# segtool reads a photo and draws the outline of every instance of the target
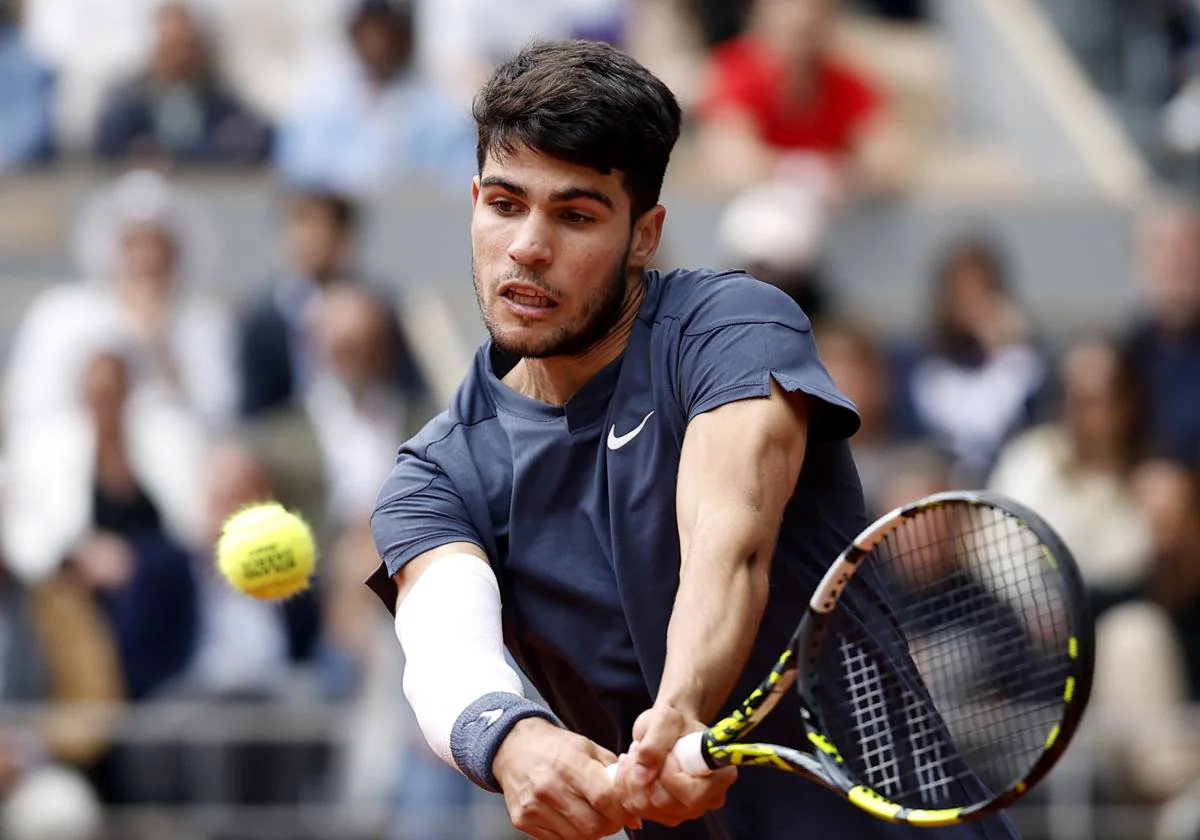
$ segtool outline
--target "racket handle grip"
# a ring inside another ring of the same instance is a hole
[[[713,772],[704,759],[704,731],[697,731],[684,736],[678,740],[672,749],[672,754],[678,761],[685,772],[693,776],[707,776]],[[609,781],[613,781],[616,776],[618,764],[614,763],[605,767],[605,771]]]
[[[704,731],[697,731],[685,735],[677,741],[672,750],[672,754],[679,762],[683,770],[691,776],[707,776],[713,772],[704,759]]]

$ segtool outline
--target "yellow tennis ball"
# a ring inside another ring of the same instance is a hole
[[[303,518],[277,503],[271,502],[252,505],[231,516],[224,524],[216,551],[218,568],[236,589],[256,598],[272,600],[287,598],[308,587],[315,567],[315,546],[311,530]]]

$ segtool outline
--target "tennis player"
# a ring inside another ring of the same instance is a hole
[[[480,786],[503,793],[515,827],[537,838],[598,838],[625,829],[637,838],[1007,838],[1015,836],[1006,820],[942,830],[900,828],[869,817],[818,786],[780,774],[728,768],[703,779],[686,776],[669,755],[670,746],[741,698],[773,664],[823,571],[866,522],[861,486],[845,439],[859,426],[855,408],[836,388],[819,361],[806,316],[785,294],[740,272],[650,270],[664,230],[659,191],[680,127],[680,108],[665,85],[631,58],[601,43],[535,43],[498,68],[476,97],[479,175],[472,181],[472,277],[489,336],[448,409],[402,448],[372,519],[382,566],[367,582],[392,610],[406,659],[403,687],[431,748]],[[804,744],[800,715],[779,708],[761,726],[763,740]],[[505,644],[550,708],[522,696],[522,682],[503,657]],[[627,752],[614,783],[604,769]]]

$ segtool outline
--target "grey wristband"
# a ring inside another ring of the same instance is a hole
[[[558,726],[562,726],[550,711],[532,701],[515,694],[506,692],[492,692],[473,702],[459,715],[452,728],[450,739],[451,754],[459,769],[478,786],[491,792],[502,792],[492,770],[492,762],[503,740],[518,721],[531,717],[540,717]]]

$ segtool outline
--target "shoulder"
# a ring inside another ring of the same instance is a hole
[[[661,276],[664,288],[656,319],[676,319],[683,335],[695,335],[725,326],[743,324],[774,323],[805,331],[811,328],[809,320],[794,300],[781,290],[740,270],[718,272],[706,269],[681,270]]]
[[[477,435],[486,434],[490,422],[496,419],[496,413],[485,378],[486,348],[480,348],[475,360],[452,397],[448,407],[429,421],[420,431],[406,442],[401,449],[401,456],[407,454],[438,465],[442,470],[449,472],[457,468],[470,467],[473,462],[468,456],[470,439]]]

